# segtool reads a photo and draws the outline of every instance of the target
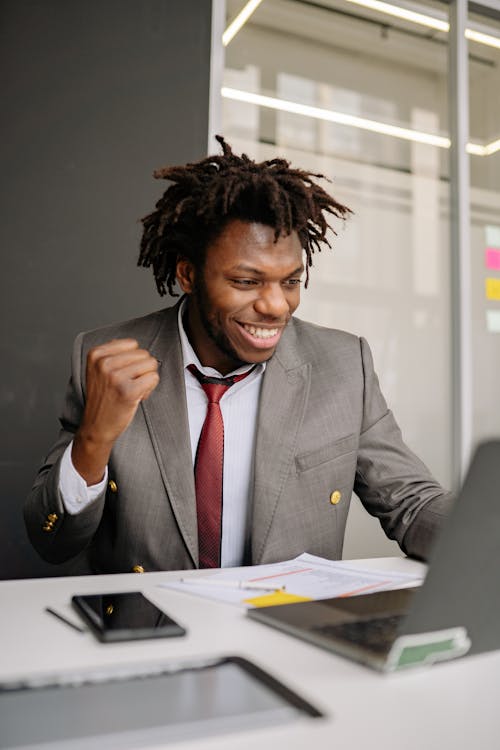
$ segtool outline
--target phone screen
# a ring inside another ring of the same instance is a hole
[[[186,634],[186,630],[177,623],[149,600],[141,592],[122,592],[118,593],[83,595],[76,595],[72,597],[72,604],[83,617],[96,636],[103,641],[112,641],[179,636]]]

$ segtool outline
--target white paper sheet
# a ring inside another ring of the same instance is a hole
[[[265,596],[269,597],[269,604],[278,603],[272,600],[273,594],[266,589],[260,590],[254,588],[247,590],[240,588],[247,582],[251,582],[253,586],[261,582],[266,586],[275,585],[277,590],[283,587],[286,594],[309,599],[318,599],[359,594],[418,585],[422,584],[422,577],[389,570],[377,570],[355,566],[346,561],[332,561],[305,553],[292,560],[272,564],[233,569],[225,569],[203,576],[165,582],[160,586],[222,602],[248,607],[256,606],[247,600],[259,598],[261,607]],[[234,588],[230,586],[230,582],[234,582]],[[220,586],[215,584],[223,581]]]

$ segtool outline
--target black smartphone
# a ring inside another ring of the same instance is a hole
[[[186,630],[139,592],[121,592],[105,594],[76,595],[72,597],[72,605],[78,612],[89,626],[96,637],[103,642],[114,642],[130,640],[166,637],[181,636],[186,634]]]

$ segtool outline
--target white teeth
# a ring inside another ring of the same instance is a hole
[[[251,335],[261,339],[267,339],[277,335],[279,329],[277,328],[269,329],[265,328],[261,328],[250,325],[244,325],[245,330],[251,334]]]

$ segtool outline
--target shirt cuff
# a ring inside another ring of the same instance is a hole
[[[73,441],[67,447],[61,460],[59,479],[59,490],[66,510],[70,515],[75,515],[81,512],[101,494],[106,488],[108,476],[108,471],[106,466],[104,477],[97,485],[87,486],[85,481],[76,470],[72,462],[71,455]]]

